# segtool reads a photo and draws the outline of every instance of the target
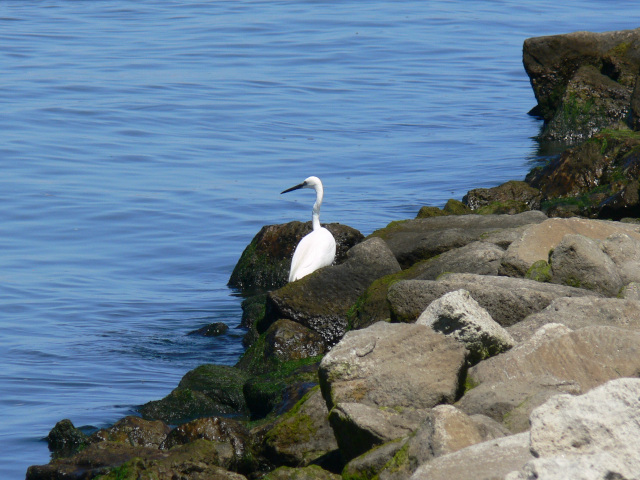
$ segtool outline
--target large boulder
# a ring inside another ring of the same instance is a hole
[[[640,29],[601,33],[581,32],[525,39],[523,50],[523,63],[530,80],[538,104],[534,112],[545,120],[544,138],[558,140],[573,141],[587,138],[595,132],[604,128],[615,127],[625,122],[630,109],[632,95],[640,67]]]
[[[379,278],[400,271],[400,266],[386,244],[378,238],[371,238],[353,247],[349,252],[347,260],[339,265],[325,268],[268,294],[265,317],[265,326],[281,318],[287,318],[314,330],[321,335],[325,343],[329,346],[333,345],[344,335],[347,325],[347,314],[358,298],[373,281]]]
[[[375,407],[404,408],[430,408],[441,403],[453,403],[460,388],[459,381],[465,366],[466,350],[460,343],[453,339],[437,333],[423,325],[393,324],[379,322],[365,329],[350,332],[322,359],[318,373],[323,395],[330,409],[339,403],[359,403]]]
[[[386,227],[372,233],[370,237],[378,237],[384,239],[404,269],[421,260],[427,259],[443,253],[453,248],[458,248],[504,229],[509,229],[529,224],[540,223],[548,218],[540,211],[531,211],[515,215],[478,215],[444,216],[409,220],[393,222]]]
[[[470,353],[468,362],[475,364],[482,360],[507,350],[514,346],[515,342],[509,333],[492,319],[488,312],[479,305],[471,296],[468,291],[462,289],[445,294],[433,302],[425,309],[416,322],[430,327],[435,331],[448,335],[463,343]]]
[[[449,480],[453,479],[460,480],[491,480],[500,479],[512,471],[521,469],[526,463],[534,458],[530,451],[529,436],[528,432],[518,434],[495,439],[470,446],[449,454],[438,457],[420,466],[410,478],[414,480]]]
[[[575,478],[601,480],[617,478],[635,479],[640,478],[640,459],[636,448],[640,441],[640,424],[637,419],[640,412],[640,378],[622,378],[611,381],[580,396],[560,395],[554,397],[531,413],[530,450],[538,458],[527,463],[523,469],[508,476],[507,480],[522,480],[529,479],[550,480]]]
[[[391,285],[388,294],[388,300],[390,305],[391,321],[413,323],[431,302],[445,294],[456,290],[465,289],[491,316],[497,323],[504,327],[515,324],[531,314],[546,308],[554,298],[593,295],[600,296],[596,292],[565,286],[546,284],[532,280],[506,277],[466,274],[446,274],[436,281],[424,280],[412,280],[400,281]]]
[[[300,222],[296,221],[285,224],[264,226],[246,247],[233,271],[228,285],[245,293],[256,291],[273,289],[282,287],[287,283],[289,271],[294,250],[301,239],[312,231],[311,222]],[[340,263],[346,259],[346,252],[353,246],[361,241],[364,237],[360,232],[350,227],[335,223],[322,225],[331,232],[336,240],[336,263]]]
[[[614,298],[602,298],[589,296],[587,297],[557,298],[545,309],[527,317],[522,321],[512,326],[507,329],[516,341],[523,342],[531,338],[538,329],[547,324],[552,323],[562,324],[571,329],[576,330],[590,326],[612,326],[620,328],[640,331],[640,301]]]
[[[579,234],[592,239],[603,240],[612,235],[625,234],[636,240],[640,240],[640,225],[626,223],[576,218],[561,219],[557,218],[552,218],[538,224],[532,225],[525,230],[519,239],[510,244],[501,265],[500,274],[505,275],[523,277],[533,264],[539,261],[548,261],[550,252],[558,245],[567,234]]]
[[[481,214],[492,213],[502,213],[515,214],[530,210],[540,210],[540,204],[541,194],[539,190],[532,187],[525,182],[512,180],[498,186],[490,188],[479,188],[471,190],[463,197],[463,202],[468,205],[471,209]]]
[[[640,357],[636,354],[640,348],[640,332],[605,326],[588,327],[573,331],[561,324],[547,324],[527,341],[515,347],[504,354],[488,359],[469,369],[468,383],[476,386],[465,394],[457,405],[468,414],[484,414],[502,422],[512,431],[523,431],[528,429],[530,412],[554,395],[560,393],[581,394],[609,380],[624,376],[636,376],[640,371]]]
[[[276,464],[298,467],[320,462],[322,458],[338,448],[334,434],[328,419],[328,410],[319,388],[315,387],[288,412],[279,418],[266,434],[263,442],[266,456]]]

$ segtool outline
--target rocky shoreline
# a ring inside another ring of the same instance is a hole
[[[245,250],[230,279],[230,286],[242,291],[246,351],[235,367],[205,364],[189,372],[166,398],[140,406],[139,416],[126,417],[110,427],[88,434],[63,419],[47,437],[54,458],[49,464],[29,467],[26,479],[308,479],[380,480],[435,479],[640,479],[640,241],[640,31],[636,30],[598,34],[585,32],[526,40],[522,57],[539,105],[532,112],[545,120],[541,141],[564,141],[569,147],[546,165],[533,169],[524,181],[511,181],[494,188],[472,190],[460,201],[450,200],[444,208],[422,207],[416,218],[392,223],[366,237],[344,224],[327,225],[339,244],[336,263],[288,285],[286,281],[292,250],[311,225],[298,222],[264,227]]]

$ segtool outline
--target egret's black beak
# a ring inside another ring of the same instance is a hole
[[[290,188],[285,190],[281,192],[281,194],[285,193],[302,188],[306,186],[306,182],[307,181],[303,182],[302,183]]]

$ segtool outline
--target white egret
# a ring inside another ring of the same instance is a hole
[[[311,175],[300,184],[281,192],[281,194],[303,188],[311,188],[316,190],[316,200],[313,206],[312,213],[312,223],[313,231],[302,238],[295,250],[292,260],[289,278],[290,283],[305,276],[313,272],[318,269],[332,264],[334,260],[336,251],[336,243],[332,234],[325,228],[320,226],[319,215],[320,209],[323,199],[323,185],[319,178]]]

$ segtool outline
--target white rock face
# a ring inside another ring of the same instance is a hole
[[[421,314],[416,323],[428,326],[436,331],[452,337],[463,343],[471,353],[472,360],[479,361],[507,350],[514,346],[516,342],[507,331],[498,324],[484,308],[480,306],[467,290],[461,289],[446,294],[431,303]]]

